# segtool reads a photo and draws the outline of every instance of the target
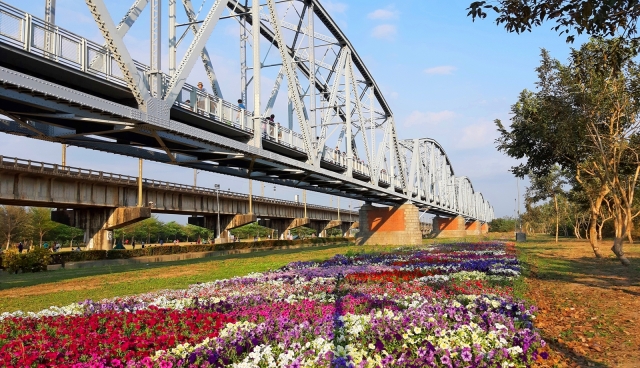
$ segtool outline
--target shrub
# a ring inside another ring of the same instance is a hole
[[[287,240],[268,240],[257,242],[243,242],[220,244],[199,244],[180,246],[175,245],[150,247],[124,250],[91,250],[79,252],[71,252],[53,253],[51,263],[64,265],[67,262],[72,262],[111,259],[124,259],[147,256],[169,255],[174,254],[242,249],[266,248],[293,245],[306,244],[322,244],[344,242],[349,240],[345,238],[307,238],[309,239],[291,241]]]
[[[21,269],[23,273],[28,272],[35,272],[44,271],[47,269],[47,265],[51,263],[51,252],[47,249],[37,247],[29,252],[19,253],[15,250],[10,250],[4,253],[2,259],[2,265],[11,273],[17,273]]]

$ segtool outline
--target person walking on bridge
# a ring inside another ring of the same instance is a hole
[[[237,114],[236,118],[236,122],[238,122],[240,119],[240,115],[242,112],[243,114],[246,109],[246,108],[245,104],[244,104],[242,99],[238,99],[238,108],[240,109]]]

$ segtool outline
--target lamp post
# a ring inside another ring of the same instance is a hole
[[[219,198],[219,192],[220,186],[219,184],[215,184],[214,187],[216,191],[217,207],[217,221],[216,234],[217,232],[216,238],[220,239],[220,217]]]
[[[199,170],[195,169],[194,170],[194,185],[193,183],[194,190],[197,186],[197,176],[200,172]]]

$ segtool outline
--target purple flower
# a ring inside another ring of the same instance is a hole
[[[464,348],[461,353],[461,358],[466,362],[470,362],[472,359],[472,354],[470,349],[468,348]]]

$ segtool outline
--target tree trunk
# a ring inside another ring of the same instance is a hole
[[[612,252],[617,256],[621,263],[625,266],[630,266],[630,261],[626,257],[624,253],[623,246],[624,239],[627,235],[627,231],[628,231],[626,218],[621,218],[623,214],[617,214],[620,215],[615,218],[615,236],[613,245],[611,248]]]
[[[604,223],[604,220],[603,222],[598,229],[598,240],[602,241],[602,231]]]
[[[597,225],[598,213],[592,208],[591,210],[589,226],[589,241],[596,258],[601,258],[603,257],[599,250],[598,237],[596,226]],[[602,228],[601,226],[600,231],[601,233]]]
[[[558,243],[559,227],[559,213],[558,208],[557,197],[558,196],[554,195],[554,200],[556,216],[556,225],[555,238],[555,242]]]

